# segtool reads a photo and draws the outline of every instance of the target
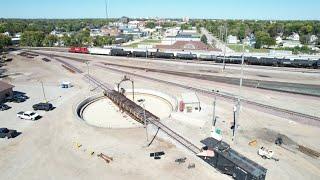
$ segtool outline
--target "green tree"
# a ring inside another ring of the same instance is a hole
[[[43,46],[43,41],[45,37],[44,33],[40,31],[28,31],[24,32],[21,36],[21,45],[26,46],[39,47]]]
[[[241,25],[238,32],[238,38],[241,40],[245,38],[246,36],[246,28],[244,24],[241,24]]]
[[[207,43],[207,39],[206,35],[202,35],[201,38],[201,42],[205,43],[206,45]]]
[[[93,39],[94,46],[99,46],[110,45],[115,43],[115,37],[111,36],[99,36],[95,37],[94,41]]]
[[[59,39],[62,41],[65,47],[66,46],[71,46],[71,37],[66,34],[65,34]]]
[[[0,49],[2,49],[7,46],[11,45],[11,38],[8,36],[1,34],[0,35]]]
[[[58,40],[57,36],[53,35],[47,35],[44,39],[43,43],[45,47],[46,46],[49,47],[53,47],[54,45]]]
[[[274,39],[267,33],[263,31],[259,31],[255,33],[256,41],[255,47],[257,48],[261,48],[263,46],[268,46],[268,47],[272,45],[275,45],[276,44],[275,39]]]
[[[148,21],[145,26],[146,26],[146,28],[154,29],[156,27],[156,23],[152,21]]]

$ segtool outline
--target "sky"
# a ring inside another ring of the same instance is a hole
[[[320,20],[320,0],[0,0],[0,18],[48,18],[52,19],[59,18],[106,18],[105,1],[109,1],[108,6],[108,12],[110,18],[125,16],[134,18],[145,17],[178,18],[186,17],[195,18],[226,19],[254,19],[277,20]]]

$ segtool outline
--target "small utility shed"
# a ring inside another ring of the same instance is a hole
[[[0,101],[1,103],[4,102],[5,98],[9,97],[13,95],[13,88],[14,86],[3,81],[0,81]]]
[[[195,92],[189,92],[187,93],[183,93],[181,96],[182,98],[180,102],[180,111],[189,113],[199,111],[197,112],[201,111],[200,101],[198,97]]]

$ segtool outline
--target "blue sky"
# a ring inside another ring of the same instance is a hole
[[[119,17],[123,16],[136,17],[156,17],[180,18],[186,16],[193,18],[233,19],[287,19],[320,20],[320,0],[109,0],[109,17]],[[0,0],[0,18],[105,18],[105,0]]]

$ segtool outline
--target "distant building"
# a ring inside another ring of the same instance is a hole
[[[196,93],[192,92],[193,93],[184,93],[180,96],[182,97],[180,104],[180,111],[182,111],[186,113],[199,112],[201,111],[200,101]]]
[[[300,40],[300,38],[299,34],[294,32],[294,33],[291,34],[287,39],[287,40],[298,41]]]
[[[93,37],[99,36],[103,36],[103,34],[100,29],[90,29],[90,36]]]
[[[184,17],[182,20],[184,21],[182,22],[189,23],[189,19],[190,21],[189,17]]]
[[[230,44],[237,44],[238,43],[238,39],[237,36],[229,35],[227,38],[227,43]]]
[[[188,50],[193,50],[210,51],[220,51],[220,50],[212,48],[203,43],[204,42],[198,41],[176,41],[174,44],[170,45],[160,44],[162,45],[156,45],[157,50],[158,49],[162,49],[167,50],[165,49],[176,50],[183,50],[181,51]]]
[[[109,36],[119,36],[121,33],[120,29],[116,27],[111,27],[105,26],[100,29],[102,35]]]
[[[13,88],[14,86],[3,81],[0,81],[0,103],[4,102],[7,97],[11,97],[13,94]]]
[[[315,44],[318,39],[319,38],[315,35],[311,35],[310,38],[310,42],[311,44]]]
[[[10,36],[10,33],[9,32],[6,32],[2,33],[3,35]]]
[[[244,44],[251,47],[254,47],[255,43],[256,45],[256,40],[254,34],[250,34],[250,35],[246,37],[243,41]]]
[[[50,32],[50,35],[53,35],[59,37],[63,37],[63,33],[62,33],[59,31],[54,30]]]
[[[283,40],[282,45],[284,47],[291,48],[298,47],[302,47],[302,43],[301,45],[300,41],[292,40]]]
[[[281,37],[279,36],[277,36],[276,39],[276,44],[278,44],[278,45],[283,43],[283,41]]]
[[[121,16],[120,22],[125,23],[123,24],[127,24],[128,23],[130,19],[127,17],[123,16],[122,18]]]

